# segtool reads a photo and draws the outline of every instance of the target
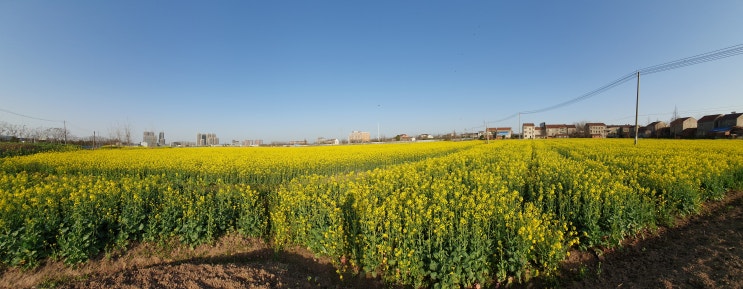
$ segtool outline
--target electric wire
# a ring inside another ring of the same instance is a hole
[[[0,111],[27,118],[32,119],[43,121],[54,122],[62,123],[65,121],[53,120],[47,119],[30,116],[18,113],[5,109],[0,108]]]
[[[493,123],[500,122],[511,119],[521,114],[534,114],[553,110],[577,103],[596,96],[600,94],[634,79],[639,75],[646,75],[658,73],[694,65],[726,58],[743,54],[743,44],[739,44],[728,47],[687,57],[664,63],[643,68],[623,76],[607,84],[589,92],[572,99],[550,106],[538,109],[519,112],[489,123]]]

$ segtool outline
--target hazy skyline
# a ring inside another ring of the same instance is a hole
[[[637,69],[743,43],[739,31],[743,24],[743,1],[673,1],[601,2],[473,1],[461,2],[393,1],[344,2],[340,1],[124,1],[0,1],[0,109],[48,120],[67,121],[71,133],[82,138],[96,132],[105,136],[115,126],[126,123],[132,127],[134,140],[141,141],[142,131],[164,131],[167,141],[195,141],[197,133],[215,133],[222,142],[259,138],[267,142],[325,138],[346,138],[352,130],[367,131],[376,139],[378,124],[382,135],[461,132],[482,130],[484,121],[498,120],[518,112],[544,108],[587,93]],[[641,79],[640,123],[669,119],[676,107],[682,117],[743,110],[743,55],[650,75]],[[634,124],[635,82],[631,81],[592,98],[557,110],[522,116],[521,122],[573,123],[579,121]],[[0,111],[0,121],[35,127],[56,127],[62,123],[31,119]],[[518,132],[518,119],[513,118],[488,126],[509,126]]]

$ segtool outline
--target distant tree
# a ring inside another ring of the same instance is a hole
[[[66,132],[64,128],[46,128],[43,133],[46,137],[47,140],[53,141],[60,142],[60,143],[64,141],[66,136]]]
[[[133,144],[132,143],[132,131],[131,126],[129,122],[127,122],[124,126],[124,136],[126,144],[127,145]]]
[[[1,121],[0,122],[0,136],[2,136],[9,135],[7,131],[7,128],[9,124],[5,122]]]
[[[116,145],[132,145],[132,131],[131,124],[128,122],[122,123],[118,122],[109,128],[109,139],[115,142]]]
[[[575,128],[575,133],[570,137],[588,137],[588,133],[585,128],[587,121],[579,121],[574,123],[576,130]]]
[[[38,127],[33,129],[29,132],[29,135],[32,139],[33,142],[36,142],[42,139],[44,129],[42,127]]]

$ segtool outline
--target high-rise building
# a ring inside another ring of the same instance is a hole
[[[199,133],[197,135],[197,143],[196,141],[197,146],[208,146],[219,145],[219,138],[216,137],[216,134],[212,133],[205,134]]]
[[[157,143],[157,138],[155,137],[155,133],[151,131],[145,131],[143,134],[143,145],[145,145],[149,147],[154,147]]]
[[[165,141],[164,132],[159,132],[158,145],[159,146],[165,146]]]

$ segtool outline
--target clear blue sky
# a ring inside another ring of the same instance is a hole
[[[144,130],[164,131],[168,141],[195,141],[197,132],[215,132],[222,141],[256,139],[285,141],[299,139],[346,138],[352,130],[368,131],[375,137],[379,123],[382,135],[456,132],[483,130],[483,122],[498,120],[517,112],[539,109],[574,98],[641,68],[743,43],[743,1],[230,1],[0,1],[0,109],[49,120],[66,120],[73,134],[83,137],[96,132],[107,136],[113,126],[129,123],[138,142]],[[743,111],[743,55],[650,75],[641,79],[640,123],[669,119],[676,106],[681,115],[699,117],[705,114]],[[604,93],[562,109],[522,116],[522,122],[569,123],[591,121],[619,124],[634,123],[635,81],[631,81]],[[0,121],[26,125],[52,127],[62,124],[26,118],[0,111]],[[489,125],[518,127],[517,117]]]

